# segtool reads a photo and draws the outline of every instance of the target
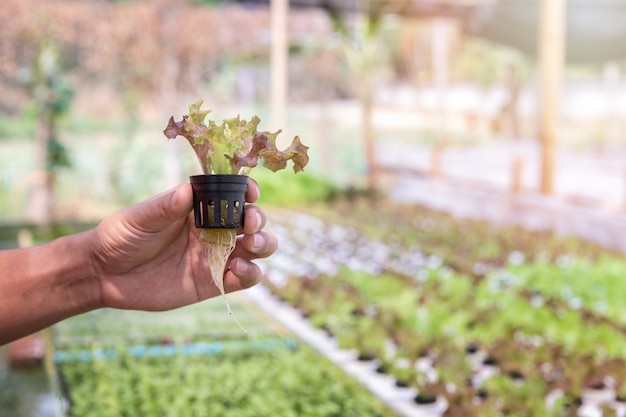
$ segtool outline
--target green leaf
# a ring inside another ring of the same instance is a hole
[[[173,139],[179,136],[185,137],[193,148],[206,174],[247,174],[251,168],[257,167],[260,158],[264,160],[264,166],[275,172],[286,167],[287,161],[292,160],[294,172],[302,171],[308,163],[308,147],[303,145],[297,135],[289,147],[283,151],[278,150],[275,144],[277,136],[281,131],[273,133],[256,131],[261,120],[255,115],[249,121],[242,120],[239,116],[223,120],[220,125],[209,119],[208,125],[204,122],[211,110],[200,110],[204,101],[200,100],[189,106],[189,114],[184,116],[181,121],[177,122],[171,117],[163,133],[169,139]]]

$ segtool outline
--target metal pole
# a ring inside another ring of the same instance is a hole
[[[565,24],[566,0],[542,0],[541,5],[539,48],[540,71],[539,114],[539,138],[541,146],[541,164],[540,191],[545,194],[552,194],[554,190],[554,179],[557,133],[560,108],[559,104],[561,89],[561,84],[565,53]]]

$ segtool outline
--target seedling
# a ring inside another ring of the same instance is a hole
[[[237,117],[223,120],[220,125],[210,119],[204,123],[211,110],[200,110],[204,101],[200,100],[189,106],[189,114],[183,116],[182,120],[177,122],[171,117],[164,133],[169,140],[181,136],[188,140],[199,160],[204,176],[194,176],[189,179],[194,187],[194,202],[194,210],[196,227],[203,228],[198,239],[207,244],[207,258],[213,281],[224,298],[230,315],[232,311],[225,294],[223,279],[226,263],[236,244],[236,229],[243,226],[244,196],[249,172],[263,160],[263,166],[274,172],[286,168],[288,160],[292,160],[294,172],[302,171],[309,161],[307,147],[302,144],[298,136],[294,137],[289,147],[282,151],[277,149],[275,141],[280,130],[274,133],[257,131],[260,120],[256,115],[247,121]],[[203,191],[213,195],[200,197],[202,190],[194,184],[211,182],[227,183],[228,193],[234,192],[230,187],[239,188],[240,197],[218,195],[223,186],[208,186]]]

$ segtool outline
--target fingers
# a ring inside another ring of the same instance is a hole
[[[224,276],[224,284],[227,292],[231,292],[251,287],[259,282],[262,277],[262,270],[251,260],[269,257],[277,250],[278,245],[278,241],[275,235],[268,232],[262,231],[266,223],[266,217],[264,212],[257,206],[249,204],[246,208],[244,221],[243,236],[238,237],[237,244],[232,254],[228,269]]]
[[[252,178],[248,177],[248,186],[246,192],[246,202],[251,203],[253,203],[257,201],[260,195],[260,190],[257,182]]]
[[[246,259],[255,259],[268,257],[275,252],[278,246],[277,238],[273,234],[262,231],[266,223],[266,217],[264,211],[255,205],[250,204],[246,206],[244,225],[243,229],[238,232],[243,232],[243,236],[238,237],[237,245],[232,255],[232,258],[239,257],[243,257]]]
[[[123,212],[127,223],[139,230],[150,233],[159,232],[165,229],[175,221],[187,216],[190,212],[192,208],[192,192],[190,184],[184,183],[164,193],[160,194],[142,202],[126,208],[119,213]]]
[[[278,243],[276,236],[271,233],[262,231],[251,235],[245,235],[239,238],[232,257],[241,257],[252,260],[271,256],[277,249]]]
[[[158,232],[164,229],[173,222],[188,215],[192,208],[193,202],[192,189],[190,183],[183,183],[175,188],[132,206],[128,207],[125,212],[128,223],[139,230],[146,232]],[[253,233],[263,227],[265,222],[264,215],[252,206],[250,210],[246,209],[246,220],[251,224],[244,227],[244,233]],[[251,203],[257,201],[260,195],[260,191],[258,185],[254,179],[249,178],[246,194],[246,201]],[[247,214],[248,210],[251,214]]]
[[[226,292],[232,292],[252,287],[261,281],[262,277],[262,270],[255,264],[242,258],[235,258],[230,263],[230,270],[227,271],[224,276],[224,284]]]
[[[236,249],[234,251],[224,276],[224,285],[226,292],[232,292],[252,287],[261,281],[263,274],[260,268],[251,260],[267,257],[274,253],[277,248],[277,239],[273,234],[266,232],[257,232],[257,233],[239,238]]]
[[[258,207],[252,204],[249,204],[245,207],[243,224],[244,224],[243,228],[237,232],[247,234],[252,234],[263,229],[266,223],[266,217],[264,212]]]

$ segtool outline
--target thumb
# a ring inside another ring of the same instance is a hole
[[[174,188],[128,208],[127,221],[129,225],[141,231],[149,233],[160,232],[176,221],[187,216],[191,212],[193,201],[191,186],[189,183],[184,183]]]

